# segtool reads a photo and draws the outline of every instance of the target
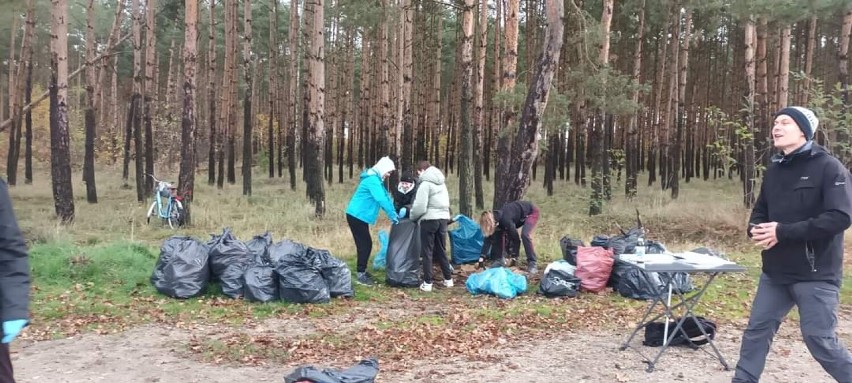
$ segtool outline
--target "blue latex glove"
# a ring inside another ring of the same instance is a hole
[[[454,216],[452,220],[453,221],[455,222],[459,220],[463,215],[459,214],[455,216]]]
[[[27,324],[29,320],[21,319],[13,320],[4,321],[2,325],[4,337],[3,335],[2,343],[6,344],[10,343],[19,335],[22,330]]]
[[[406,216],[407,210],[405,207],[403,207],[400,209],[399,216],[402,217]]]

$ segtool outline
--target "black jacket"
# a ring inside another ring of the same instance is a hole
[[[30,286],[28,258],[28,251],[14,214],[6,183],[0,180],[0,303],[0,320],[4,321],[18,319],[28,319],[29,290]]]
[[[801,150],[788,156],[774,158],[767,170],[762,183],[759,196],[748,222],[756,224],[767,222],[779,222],[776,231],[778,243],[771,248],[762,252],[763,272],[777,283],[792,283],[802,281],[826,281],[839,286],[842,279],[843,233],[849,227],[852,214],[852,178],[842,163],[819,146],[814,144],[809,148],[805,147]]]
[[[410,212],[418,189],[419,183],[416,183],[414,187],[407,193],[402,193],[397,189],[393,190],[394,207],[398,213],[401,208],[405,207],[407,211],[406,218]]]
[[[482,254],[488,254],[495,241],[502,240],[503,236],[506,236],[510,243],[520,241],[520,237],[516,228],[523,226],[525,220],[533,211],[535,207],[531,202],[523,201],[514,201],[503,205],[501,209],[492,211],[496,223],[496,227],[494,233],[486,239],[483,247]]]

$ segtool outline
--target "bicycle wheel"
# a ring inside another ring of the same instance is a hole
[[[168,217],[168,224],[171,229],[176,229],[182,225],[183,215],[183,209],[182,205],[180,201],[174,200],[170,205],[170,211]]]

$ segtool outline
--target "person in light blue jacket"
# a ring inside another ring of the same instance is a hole
[[[349,227],[356,245],[357,253],[357,283],[365,285],[374,285],[375,283],[372,277],[366,270],[370,254],[372,250],[372,240],[368,225],[375,224],[380,207],[394,224],[398,223],[399,218],[390,196],[383,185],[383,180],[396,169],[393,161],[388,157],[382,157],[373,167],[362,172],[360,176],[360,181],[346,209],[346,216]]]

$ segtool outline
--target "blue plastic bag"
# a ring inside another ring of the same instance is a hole
[[[460,216],[456,219],[458,226],[456,229],[449,231],[449,235],[452,247],[451,252],[452,263],[457,264],[465,264],[478,262],[484,242],[484,236],[478,224],[473,220],[466,216]]]
[[[386,267],[386,259],[389,236],[387,230],[380,230],[378,234],[380,244],[380,248],[378,252],[375,256],[373,260],[373,270],[384,270]]]
[[[510,299],[515,297],[520,294],[525,293],[527,289],[527,281],[525,276],[514,273],[507,268],[503,267],[489,269],[470,275],[465,284],[468,291],[473,295],[484,294],[492,294],[504,299]]]

